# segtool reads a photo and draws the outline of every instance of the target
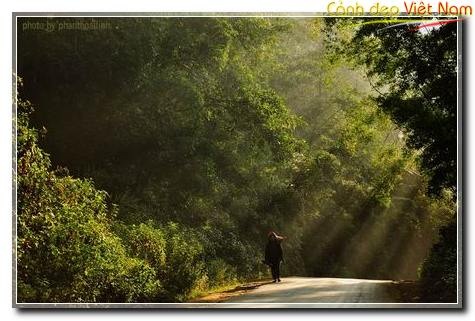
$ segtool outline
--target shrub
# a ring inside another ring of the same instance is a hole
[[[175,223],[159,226],[151,221],[137,225],[129,225],[121,223],[116,224],[116,230],[123,240],[129,251],[129,255],[134,256],[147,262],[154,270],[161,282],[162,288],[158,298],[157,299],[161,301],[182,301],[187,299],[194,288],[197,287],[206,276],[203,261],[203,249],[193,231]]]
[[[162,284],[167,293],[169,298],[179,301],[184,301],[205,275],[203,260],[203,248],[194,234],[191,229],[186,229],[175,223],[170,223],[163,227],[166,240],[166,251],[167,263],[162,275]]]
[[[17,262],[18,302],[128,302],[143,301],[155,295],[160,289],[155,270],[143,260],[128,257],[121,240],[110,230],[110,223],[115,214],[114,208],[106,205],[107,194],[103,191],[97,190],[91,181],[76,179],[52,171],[49,157],[38,145],[38,132],[28,126],[28,116],[32,109],[31,104],[23,101],[18,101],[18,161],[17,170],[18,192],[17,233]]]

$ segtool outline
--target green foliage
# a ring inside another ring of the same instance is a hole
[[[139,226],[132,225],[132,226],[119,223],[116,223],[115,229],[118,234],[126,243],[130,253],[148,262],[157,272],[159,274],[163,275],[166,267],[166,240],[163,232],[159,229],[153,227],[150,222],[147,224],[142,222]]]
[[[48,128],[48,134],[40,139],[37,131],[29,128],[25,114],[29,106],[23,102],[18,120],[19,236],[19,291],[25,301],[143,301],[151,302],[186,301],[193,293],[269,273],[261,262],[268,230],[276,230],[288,237],[284,243],[285,274],[402,278],[413,277],[436,237],[437,227],[452,214],[451,200],[432,201],[426,194],[428,176],[421,171],[418,154],[406,146],[413,138],[381,110],[380,101],[370,97],[371,87],[361,72],[352,70],[347,62],[334,59],[321,31],[322,24],[309,19],[227,18],[146,18],[103,19],[111,24],[111,30],[82,33],[70,30],[50,34],[19,29],[18,71],[26,80],[22,95],[41,106],[30,117],[35,128]],[[88,179],[73,179],[65,170],[51,171],[51,163],[67,167],[74,176]],[[21,18],[19,23],[42,20],[38,18]],[[53,266],[36,267],[46,259]],[[67,18],[52,18],[51,22],[63,22]],[[52,154],[51,161],[42,149]]]
[[[127,246],[130,255],[135,256],[146,261],[154,270],[161,283],[163,290],[159,299],[166,301],[182,301],[186,299],[190,293],[198,284],[205,275],[202,259],[203,248],[194,233],[174,223],[171,223],[161,227],[155,227],[153,222],[149,221],[147,224],[143,223],[137,226],[133,225],[117,224],[116,229],[121,236]]]
[[[337,51],[352,57],[354,61],[365,65],[369,74],[376,80],[374,87],[378,92],[377,102],[381,109],[391,115],[393,120],[404,129],[407,136],[407,143],[410,147],[420,150],[420,159],[422,167],[430,179],[429,190],[434,193],[438,193],[444,188],[456,188],[456,150],[457,78],[457,39],[456,24],[447,24],[439,28],[433,28],[426,32],[411,32],[405,27],[381,29],[388,25],[382,23],[363,25],[357,28],[349,38],[340,42]],[[352,22],[364,22],[367,20],[357,20]],[[335,21],[330,21],[330,25],[334,25]]]
[[[229,264],[223,259],[218,258],[210,261],[207,264],[207,275],[210,281],[210,287],[214,287],[231,283],[237,281],[237,276],[236,267]]]
[[[377,81],[373,87],[378,95],[376,99],[379,107],[390,115],[396,124],[403,127],[407,145],[417,151],[421,169],[429,179],[427,187],[430,193],[443,199],[445,194],[451,194],[452,200],[447,215],[443,218],[438,217],[436,226],[443,226],[449,217],[453,220],[442,229],[440,238],[422,267],[423,300],[434,301],[454,301],[456,297],[456,289],[457,275],[456,270],[457,260],[456,221],[454,217],[457,179],[457,128],[456,124],[457,110],[457,24],[448,24],[420,32],[410,32],[409,27],[385,28],[385,23],[361,25],[353,31],[349,37],[339,37],[337,30],[345,24],[340,19],[327,19],[327,34],[330,41],[335,43],[333,51],[351,57],[356,62],[365,66],[369,76]],[[351,23],[367,21],[357,19]],[[337,38],[341,41],[333,41]]]
[[[17,248],[18,270],[18,298],[20,302],[133,302],[145,300],[155,295],[160,287],[153,269],[144,262],[127,256],[123,245],[118,237],[114,235],[110,229],[110,223],[114,216],[113,208],[106,205],[106,193],[96,189],[90,181],[74,179],[51,170],[49,158],[37,145],[38,132],[28,126],[28,115],[32,108],[28,102],[18,101],[18,119],[17,123],[18,137],[18,226]]]
[[[174,223],[158,226],[152,220],[138,225],[128,225],[121,223],[116,223],[114,229],[126,245],[129,255],[136,257],[145,261],[154,269],[163,289],[158,299],[164,301],[181,301],[186,300],[193,290],[203,290],[237,282],[238,278],[238,266],[241,270],[241,275],[252,276],[252,270],[242,271],[245,265],[241,260],[246,260],[245,255],[250,255],[237,239],[222,235],[220,231],[207,228],[203,231],[189,229]]]
[[[312,275],[393,278],[415,278],[419,264],[427,254],[427,248],[434,240],[433,234],[440,221],[430,221],[429,204],[436,203],[429,200],[424,192],[425,180],[417,174],[416,155],[405,148],[405,137],[386,114],[381,112],[375,99],[369,98],[370,87],[360,71],[351,70],[344,60],[335,61],[327,44],[321,38],[313,39],[314,23],[309,20],[296,22],[290,35],[282,36],[285,46],[281,47],[275,63],[269,61],[264,72],[273,86],[282,96],[292,110],[303,120],[296,132],[311,146],[294,161],[296,171],[291,186],[279,200],[274,216],[281,212],[290,212],[297,217],[289,230],[296,236],[292,241],[293,248],[287,250],[299,252],[308,273]],[[435,213],[441,212],[435,204],[431,209]],[[420,195],[420,201],[414,201],[415,195]],[[415,238],[422,246],[414,246]],[[405,253],[406,246],[412,249]]]
[[[168,259],[165,273],[167,277],[164,281],[165,288],[172,293],[184,293],[177,298],[186,298],[189,293],[197,284],[197,283],[203,275],[203,263],[200,257],[203,251],[202,247],[196,238],[194,234],[189,231],[179,229],[179,226],[175,224],[168,224],[165,230],[167,242],[167,246],[166,250]]]

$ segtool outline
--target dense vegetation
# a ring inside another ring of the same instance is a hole
[[[421,28],[422,32],[415,32],[410,25],[400,28],[389,28],[383,23],[377,24],[366,24],[346,40],[331,42],[336,45],[333,49],[337,52],[352,58],[356,63],[367,67],[367,73],[375,82],[374,86],[379,88],[376,101],[380,109],[388,113],[404,132],[407,137],[407,146],[419,151],[420,168],[428,178],[428,190],[432,195],[446,197],[451,195],[455,202],[457,183],[457,75],[458,70],[457,43],[457,24],[449,24],[432,28]],[[434,247],[423,266],[421,273],[422,292],[424,299],[431,301],[450,302],[456,301],[457,282],[457,220],[455,214],[441,232],[441,239]],[[331,19],[327,25],[333,27],[340,22],[340,29],[347,22]],[[328,32],[335,37],[336,32]]]
[[[325,37],[346,35],[319,19],[211,18],[109,18],[110,30],[45,32],[18,28],[18,71],[23,80],[18,99],[18,293],[20,302],[146,302],[182,301],[199,292],[241,280],[265,276],[267,272],[261,262],[268,230],[276,230],[288,237],[284,247],[284,273],[300,275],[406,279],[414,279],[438,237],[438,230],[454,217],[454,185],[447,185],[452,176],[441,178],[429,171],[429,149],[415,143],[421,132],[409,132],[369,83],[355,61],[335,57],[335,50]],[[447,137],[447,146],[453,149],[456,143]],[[56,17],[49,22],[58,23],[68,19]],[[451,170],[454,163],[442,155]],[[428,194],[438,184],[438,194]],[[405,93],[395,93],[392,98],[403,97]],[[28,18],[30,22],[45,20]]]

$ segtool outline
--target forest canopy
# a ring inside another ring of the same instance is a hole
[[[455,52],[457,34],[449,24],[424,34],[396,30],[375,37],[373,29],[364,27],[349,32],[342,21],[318,18],[173,18],[96,18],[111,28],[82,31],[71,29],[53,32],[18,28],[17,158],[18,202],[18,300],[22,302],[182,302],[202,292],[227,284],[267,276],[266,267],[261,263],[267,234],[271,230],[286,235],[284,273],[288,275],[392,279],[429,280],[438,272],[443,282],[435,285],[446,292],[430,300],[454,300],[454,249],[440,271],[435,271],[448,238],[455,238],[453,227],[456,210],[456,86]],[[71,18],[19,18],[18,24],[47,22],[55,24],[71,22]],[[421,61],[406,58],[416,50]],[[449,94],[444,96],[437,94],[442,85]],[[89,24],[94,18],[73,18]],[[433,71],[436,58],[441,69]]]

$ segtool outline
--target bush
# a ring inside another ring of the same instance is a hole
[[[179,301],[185,300],[205,275],[203,260],[203,248],[194,234],[191,230],[180,227],[178,224],[170,223],[163,227],[166,240],[166,252],[167,262],[166,267],[163,273],[163,277],[162,284],[167,293],[169,298]]]
[[[129,302],[144,301],[158,293],[160,287],[155,270],[143,260],[128,257],[121,240],[110,230],[110,223],[115,214],[114,208],[106,205],[107,193],[96,189],[91,181],[76,179],[52,171],[49,158],[37,144],[38,132],[28,126],[28,116],[33,108],[28,102],[18,101],[18,165],[17,169],[18,189],[17,238],[18,302]]]
[[[153,227],[153,222],[149,221],[148,223],[142,223],[137,226],[135,225],[128,225],[121,223],[115,223],[115,229],[122,239],[125,244],[126,244],[130,254],[146,261],[152,266],[159,275],[164,273],[166,262],[166,246],[164,233],[160,229]]]
[[[187,299],[194,288],[201,284],[206,275],[203,262],[203,248],[192,230],[184,227],[175,223],[170,223],[163,226],[157,226],[151,220],[147,223],[142,223],[138,225],[128,225],[121,223],[116,224],[116,230],[123,240],[129,251],[129,255],[134,256],[147,262],[154,270],[161,282],[162,287],[158,298],[157,299],[161,301],[183,301]]]
[[[210,287],[214,287],[227,284],[236,282],[237,278],[236,267],[230,265],[222,259],[218,258],[205,263],[206,264],[206,268],[208,280],[208,284]]]

